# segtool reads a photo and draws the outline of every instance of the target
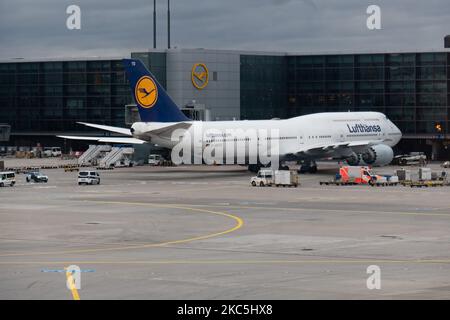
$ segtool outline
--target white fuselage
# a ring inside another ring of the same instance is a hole
[[[238,149],[243,147],[247,148],[246,156],[251,156],[253,152],[258,152],[247,146],[252,143],[260,144],[267,139],[265,135],[272,136],[269,140],[277,139],[280,157],[288,159],[339,157],[343,156],[337,148],[320,149],[321,146],[330,146],[344,142],[381,141],[381,143],[391,147],[397,144],[400,140],[402,135],[400,131],[384,114],[376,112],[337,112],[335,113],[320,113],[296,117],[283,120],[252,120],[230,121],[199,121],[185,122],[191,124],[184,134],[191,137],[190,141],[186,138],[185,143],[201,143],[202,149],[212,145],[219,147],[223,144],[228,143],[235,144]],[[155,135],[150,132],[177,123],[152,123],[138,122],[133,124],[134,137],[171,149],[179,142],[170,135]],[[248,138],[242,137],[242,132],[251,133]]]

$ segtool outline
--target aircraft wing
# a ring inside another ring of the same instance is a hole
[[[301,154],[327,152],[341,148],[346,148],[366,146],[370,146],[379,144],[385,142],[385,140],[368,140],[366,141],[354,141],[344,142],[332,143],[326,144],[328,143],[321,144],[311,145],[297,151],[297,154]]]
[[[142,144],[146,143],[146,141],[135,138],[123,137],[98,137],[78,136],[56,136],[58,137],[66,139],[77,140],[87,140],[92,141],[109,143],[126,144]]]
[[[104,125],[95,124],[82,122],[76,122],[78,123],[86,126],[95,128],[107,131],[118,133],[129,136],[132,136],[130,129],[126,128],[117,127]]]

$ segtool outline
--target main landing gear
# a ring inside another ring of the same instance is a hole
[[[269,168],[271,167],[270,164],[266,166],[265,166],[261,164],[252,164],[248,166],[248,171],[256,173],[262,168],[266,167]],[[281,163],[278,167],[278,170],[289,170],[289,167],[285,165],[281,165]]]
[[[317,166],[316,162],[312,160],[313,161],[304,161],[303,164],[302,162],[298,171],[300,173],[316,173],[317,171]]]
[[[299,167],[298,173],[317,173],[317,170],[318,171],[316,162],[312,160],[313,161],[303,161],[300,165],[300,169]],[[266,167],[270,167],[270,165],[266,166],[264,166],[261,164],[250,164],[252,165],[248,165],[248,171],[255,173],[257,173],[261,168]],[[280,164],[278,169],[281,170],[289,170],[289,167],[285,165],[281,164]]]
[[[257,173],[260,169],[260,168],[264,167],[260,164],[251,164],[249,165],[248,166],[248,171],[255,173]]]

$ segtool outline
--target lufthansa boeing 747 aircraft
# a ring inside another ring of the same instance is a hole
[[[58,136],[68,139],[88,140],[107,143],[136,144],[150,143],[171,149],[175,148],[180,141],[188,141],[189,145],[197,142],[200,146],[199,153],[212,146],[218,148],[231,143],[233,148],[224,148],[223,158],[228,158],[228,152],[233,152],[232,158],[239,153],[239,148],[245,148],[243,160],[251,171],[257,171],[261,166],[259,148],[250,148],[251,144],[260,145],[263,139],[277,141],[277,154],[280,166],[287,161],[297,161],[303,163],[302,171],[316,172],[316,160],[328,158],[344,160],[350,165],[364,164],[377,166],[388,165],[394,157],[392,147],[399,142],[402,136],[401,132],[384,114],[376,112],[346,112],[318,113],[281,120],[202,121],[192,121],[186,117],[140,60],[124,59],[123,61],[130,84],[134,99],[138,107],[141,121],[133,124],[130,129],[89,123],[80,123],[87,126],[123,135],[125,137],[100,137]],[[240,130],[257,132],[244,138],[232,134]],[[184,132],[178,141],[173,139],[173,135],[176,130]],[[277,132],[276,136],[262,135],[263,129],[267,132]],[[250,159],[257,159],[253,163]]]

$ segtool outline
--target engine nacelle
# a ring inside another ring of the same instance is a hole
[[[351,155],[345,159],[348,165],[353,166],[357,166],[361,164],[361,155],[354,152]]]
[[[394,153],[391,147],[382,144],[372,146],[363,153],[361,155],[362,160],[369,165],[377,166],[381,166],[388,165],[392,161],[394,157]]]

